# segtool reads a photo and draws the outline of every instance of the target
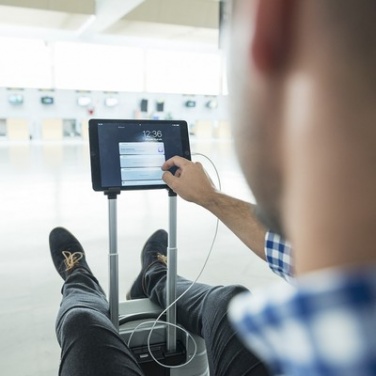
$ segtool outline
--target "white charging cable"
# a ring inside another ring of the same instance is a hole
[[[177,325],[167,322],[163,322],[164,325],[169,325],[176,328],[186,334],[192,341],[194,347],[193,352],[189,360],[182,364],[173,366],[164,364],[158,361],[153,354],[151,348],[151,337],[155,327],[160,320],[162,316],[184,296],[191,289],[201,276],[206,267],[213,250],[218,233],[219,225],[219,220],[217,217],[216,222],[215,230],[213,238],[209,251],[202,267],[199,273],[195,279],[182,294],[178,297],[167,307],[166,307],[154,321],[149,321],[141,323],[133,330],[129,338],[128,343],[128,347],[129,347],[134,334],[142,326],[148,324],[148,325],[153,324],[150,330],[147,340],[147,345],[149,353],[152,358],[156,363],[165,368],[174,369],[185,367],[188,364],[193,360],[197,353],[197,344],[195,340],[191,334],[185,329]],[[193,156],[199,156],[203,157],[210,162],[215,172],[217,178],[218,184],[218,189],[221,190],[221,182],[219,174],[217,169],[215,165],[211,159],[205,155],[200,153],[194,153]]]

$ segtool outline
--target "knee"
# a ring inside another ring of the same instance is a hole
[[[231,300],[237,295],[248,290],[244,287],[236,285],[213,288],[207,295],[203,304],[201,334],[205,341],[213,342],[217,342],[216,338],[223,336],[227,338],[227,341],[233,334],[233,330],[228,319],[228,307]]]
[[[238,285],[233,285],[229,286],[225,286],[215,287],[206,297],[205,302],[205,306],[213,308],[218,312],[227,312],[228,306],[231,300],[237,295],[244,292],[248,291],[244,286]]]
[[[76,337],[81,336],[89,330],[95,323],[98,319],[97,317],[99,313],[95,311],[85,308],[76,308],[68,311],[64,316],[62,320],[60,330],[61,336],[73,338]]]

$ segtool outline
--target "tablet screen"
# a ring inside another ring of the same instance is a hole
[[[162,179],[163,172],[160,168],[166,160],[176,155],[190,159],[190,151],[187,122],[183,121],[167,120],[115,120],[93,119],[89,121],[89,135],[91,159],[91,168],[93,189],[97,191],[105,191],[111,188],[120,190],[135,189],[150,189],[167,188]]]

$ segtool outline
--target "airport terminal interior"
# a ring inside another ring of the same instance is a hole
[[[0,156],[1,226],[0,299],[0,366],[2,375],[23,376],[50,376],[58,373],[60,351],[55,334],[55,321],[61,299],[62,280],[54,269],[49,252],[48,237],[52,228],[62,226],[74,232],[85,248],[89,265],[107,292],[109,279],[108,260],[109,245],[108,204],[105,194],[92,190],[88,133],[88,119],[125,119],[184,120],[188,123],[193,160],[203,164],[215,184],[228,194],[249,201],[254,201],[241,172],[234,150],[228,106],[224,26],[226,17],[221,0],[87,0],[73,1],[51,0],[0,0]],[[220,222],[214,245],[211,250],[217,224],[216,218],[202,208],[178,198],[178,273],[194,280],[206,265],[199,281],[211,284],[242,284],[252,290],[260,289],[281,280]],[[140,253],[146,239],[158,228],[168,228],[168,190],[123,191],[117,199],[118,216],[119,274],[120,299],[125,301],[127,290],[140,270]],[[208,157],[217,168],[219,179],[213,166],[202,154]]]

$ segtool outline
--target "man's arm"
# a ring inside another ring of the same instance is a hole
[[[217,217],[256,254],[263,259],[266,259],[264,250],[266,229],[259,222],[255,214],[255,205],[246,202],[226,195],[218,191],[213,184],[200,163],[194,163],[183,158],[179,157],[173,157],[164,163],[162,168],[165,172],[162,178],[170,188],[181,197],[186,200],[197,204],[208,210]],[[174,176],[168,170],[174,166],[178,168]]]

